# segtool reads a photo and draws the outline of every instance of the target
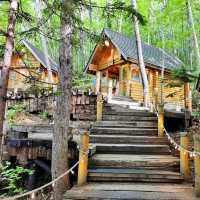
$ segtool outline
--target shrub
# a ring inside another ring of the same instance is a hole
[[[13,195],[24,192],[24,180],[27,175],[31,175],[33,172],[32,170],[24,168],[20,166],[12,167],[10,161],[9,163],[8,161],[3,164],[0,165],[0,189],[0,194],[3,195]]]

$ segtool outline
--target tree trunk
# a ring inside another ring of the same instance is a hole
[[[144,62],[142,48],[141,38],[140,36],[139,25],[138,21],[137,16],[134,15],[133,17],[134,23],[134,28],[136,40],[137,51],[138,59],[138,63],[139,65],[142,78],[143,85],[144,99],[144,106],[147,107],[149,103],[149,96],[148,81],[146,72]],[[131,0],[132,5],[135,10],[137,9],[136,2],[136,0]]]
[[[59,81],[58,87],[59,95],[56,101],[56,107],[54,121],[55,125],[54,126],[53,140],[52,153],[52,177],[55,178],[65,172],[68,168],[68,137],[70,133],[69,122],[70,124],[70,115],[71,99],[72,77],[72,35],[73,29],[72,24],[72,20],[69,12],[74,10],[73,5],[73,0],[62,0],[61,23],[60,34],[61,38],[59,52],[59,69],[58,67]],[[63,193],[70,187],[69,176],[65,176],[65,177],[56,183],[54,189],[54,199],[59,200],[63,199]]]
[[[192,30],[192,34],[194,46],[195,51],[196,55],[196,61],[198,66],[198,70],[200,70],[200,52],[198,42],[197,36],[194,23],[192,11],[191,2],[190,0],[186,0],[186,4],[188,13],[188,21],[190,26]]]
[[[2,160],[3,148],[3,127],[5,114],[6,104],[6,99],[7,91],[9,76],[9,69],[11,65],[12,60],[12,56],[14,45],[14,32],[16,20],[16,15],[18,7],[18,0],[11,0],[10,3],[10,7],[8,20],[8,24],[6,40],[4,58],[0,84],[1,82],[0,89],[0,161]]]

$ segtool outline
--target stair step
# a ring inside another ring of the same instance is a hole
[[[116,199],[131,200],[187,200],[196,200],[199,198],[195,198],[193,194],[193,189],[192,185],[188,184],[163,183],[162,184],[158,183],[140,183],[138,182],[134,183],[116,182],[108,182],[104,183],[100,182],[96,183],[92,182],[80,187],[76,186],[71,189],[73,190],[68,190],[64,196],[64,200],[74,199],[81,200],[91,199],[106,200]]]
[[[129,109],[129,110],[118,111],[112,110],[107,111],[109,110],[103,110],[103,114],[107,115],[111,115],[126,116],[134,116],[149,117],[155,117],[157,116],[153,113],[147,112],[136,111],[132,110]]]
[[[179,166],[179,159],[170,155],[145,155],[117,154],[95,154],[90,160],[90,166],[95,167],[101,168],[106,167],[111,167],[115,166],[115,168],[137,168],[156,169],[172,169],[176,170]]]
[[[113,96],[112,99],[115,100],[128,100],[132,102],[134,102],[134,101],[131,97],[125,96]]]
[[[108,103],[108,104],[115,105],[122,105],[123,107],[123,105],[127,106],[131,104],[134,105],[141,106],[141,103],[135,102],[131,99],[125,99],[113,98],[109,100]]]
[[[157,121],[153,122],[155,121],[132,121],[128,122],[124,121],[125,122],[119,121],[98,121],[100,122],[96,122],[93,124],[93,128],[99,127],[118,128],[116,127],[121,128],[135,128],[133,127],[138,128],[140,127],[145,128],[157,128]]]
[[[88,180],[91,181],[125,181],[130,182],[128,181],[143,182],[158,182],[167,183],[182,182],[183,178],[181,177],[180,173],[170,171],[158,170],[138,169],[127,169],[123,168],[119,169],[115,168],[100,168],[96,169],[89,169],[88,172]]]
[[[157,117],[153,117],[149,116],[150,117],[136,116],[129,116],[125,115],[127,116],[119,115],[110,115],[107,113],[105,114],[103,114],[103,120],[108,121],[157,121]]]
[[[90,138],[90,143],[99,143],[122,144],[168,144],[168,142],[167,138],[154,136],[133,136],[115,135],[91,135]]]
[[[157,129],[153,128],[120,128],[116,127],[118,128],[115,128],[111,127],[113,128],[95,127],[97,128],[92,128],[90,132],[92,136],[93,135],[96,135],[103,134],[103,135],[108,134],[115,135],[113,134],[120,135],[157,135]]]
[[[169,146],[167,145],[160,145],[138,144],[111,144],[95,143],[96,147],[96,152],[99,153],[119,153],[136,154],[169,154],[170,152]]]

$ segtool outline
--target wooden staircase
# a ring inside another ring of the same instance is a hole
[[[166,137],[160,139],[157,135],[157,118],[155,114],[144,110],[135,110],[127,108],[124,106],[108,104],[104,106],[103,113],[103,120],[95,123],[90,132],[90,143],[96,146],[96,153],[93,157],[89,159],[88,180],[88,185],[81,187],[75,187],[65,194],[65,199],[139,199],[166,199],[170,200],[175,199],[187,199],[186,196],[182,195],[182,190],[180,186],[191,192],[191,187],[187,185],[183,184],[183,179],[179,171],[179,158],[172,156]],[[177,191],[173,193],[166,188],[172,188],[173,184],[173,189],[178,188]],[[193,197],[189,197],[188,199],[193,199]]]

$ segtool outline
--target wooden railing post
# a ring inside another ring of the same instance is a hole
[[[155,109],[158,109],[158,88],[154,88],[154,105]]]
[[[119,95],[123,96],[124,94],[124,75],[123,70],[124,72],[124,68],[122,65],[119,69]]]
[[[112,80],[110,80],[112,79],[108,80],[108,103],[110,99],[111,101],[112,97]]]
[[[159,104],[158,107],[158,135],[159,137],[163,137],[164,135],[164,105],[163,104]]]
[[[102,120],[103,106],[103,99],[102,94],[98,94],[97,97],[96,113],[96,119],[97,121],[101,121]]]
[[[187,132],[181,132],[180,135],[180,146],[182,147],[180,151],[180,171],[183,176],[185,180],[188,180],[190,175],[188,174],[190,173],[189,170],[189,153],[185,151],[184,150],[184,149],[188,149],[189,147],[189,138]]]
[[[87,131],[85,132],[81,135],[81,143],[79,155],[79,159],[78,176],[78,186],[80,186],[86,183],[87,181],[88,162],[88,158],[89,142],[89,134]]]
[[[100,89],[101,85],[100,87],[101,79],[101,73],[102,72],[98,71],[96,73],[96,83],[95,94],[98,94],[100,91]]]
[[[192,112],[192,96],[191,92],[190,85],[189,83],[185,83],[184,86],[184,94],[185,108],[186,109],[191,112]]]
[[[195,186],[194,191],[195,189],[195,195],[198,197],[200,197],[200,155],[195,155],[194,160],[195,180]],[[194,137],[194,151],[199,152],[200,152],[200,136],[199,134],[195,134]]]

